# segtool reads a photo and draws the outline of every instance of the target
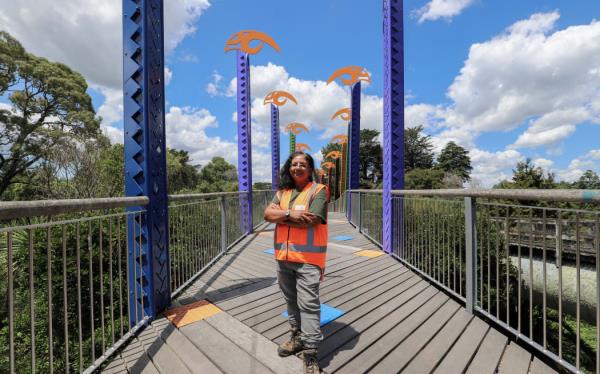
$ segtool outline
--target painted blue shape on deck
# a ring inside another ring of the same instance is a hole
[[[344,241],[353,239],[355,237],[350,236],[340,235],[341,236],[336,236],[332,238],[333,240],[340,241]]]
[[[323,326],[328,323],[340,317],[345,314],[345,311],[332,307],[326,304],[320,304],[320,326]],[[286,318],[289,316],[286,310],[281,314]]]
[[[262,252],[269,254],[274,255],[275,251],[274,253],[274,248],[269,248],[271,249],[267,249]]]

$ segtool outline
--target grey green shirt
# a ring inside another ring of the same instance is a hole
[[[316,194],[309,207],[309,211],[322,219],[323,224],[327,224],[327,196],[325,188],[323,188]],[[291,197],[290,204],[298,197],[301,191],[294,189]],[[276,193],[271,203],[279,205],[280,201]]]

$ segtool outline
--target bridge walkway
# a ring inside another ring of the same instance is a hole
[[[468,314],[460,304],[388,255],[371,257],[357,255],[362,250],[380,251],[378,247],[360,234],[338,213],[329,213],[330,240],[326,273],[321,289],[321,302],[345,312],[342,316],[323,326],[324,340],[319,351],[319,362],[326,373],[396,372],[417,373],[555,373],[542,361],[478,317]],[[241,241],[199,278],[173,302],[177,307],[207,299],[222,311],[202,320],[177,328],[166,318],[157,319],[123,350],[102,371],[106,373],[302,373],[302,364],[297,357],[278,358],[275,347],[286,338],[288,326],[284,317],[285,306],[276,281],[274,255],[263,252],[273,247],[273,227],[266,225]],[[351,240],[335,241],[337,236],[352,236]],[[373,256],[382,253],[368,252]]]

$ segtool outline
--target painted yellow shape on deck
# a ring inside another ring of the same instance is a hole
[[[205,319],[222,311],[222,310],[213,304],[206,300],[201,300],[196,302],[171,309],[166,312],[165,313],[166,318],[170,320],[178,329],[186,325]]]
[[[273,231],[261,231],[260,233],[259,231],[257,235],[262,236],[264,236],[273,235]]]
[[[353,254],[360,256],[362,256],[372,258],[380,256],[384,254],[383,252],[375,250],[363,250],[356,252]]]

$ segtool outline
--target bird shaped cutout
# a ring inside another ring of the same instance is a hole
[[[333,143],[342,144],[347,143],[347,136],[342,134],[338,134],[333,137],[330,142]]]
[[[277,106],[282,106],[286,104],[289,100],[296,104],[297,104],[296,98],[291,94],[285,91],[272,91],[266,96],[263,102],[263,106],[269,103],[272,103]]]
[[[321,167],[324,168],[328,169],[335,168],[335,164],[331,162],[323,162],[322,164],[321,162]]]
[[[304,124],[296,122],[295,122],[288,124],[285,128],[285,132],[290,132],[296,135],[300,134],[303,129],[307,134],[309,131],[308,129]]]
[[[234,34],[228,39],[223,51],[228,52],[234,50],[239,50],[248,54],[255,54],[261,51],[266,43],[268,45],[278,52],[279,52],[280,48],[274,40],[274,39],[265,33],[254,30],[243,30]],[[252,48],[250,44],[256,40],[259,44]]]
[[[300,151],[303,152],[307,150],[312,151],[311,147],[308,145],[304,143],[296,143],[296,151]]]
[[[341,68],[335,71],[328,79],[327,84],[328,84],[338,78],[343,84],[349,86],[354,84],[359,81],[364,81],[370,84],[371,80],[370,76],[365,69],[358,66],[346,66],[348,67]]]
[[[342,157],[342,153],[339,151],[330,151],[326,156],[326,158],[334,159],[334,160],[339,158]]]
[[[333,120],[338,117],[342,120],[345,121],[350,121],[351,119],[351,109],[349,108],[343,108],[339,110],[331,117],[331,120]]]

